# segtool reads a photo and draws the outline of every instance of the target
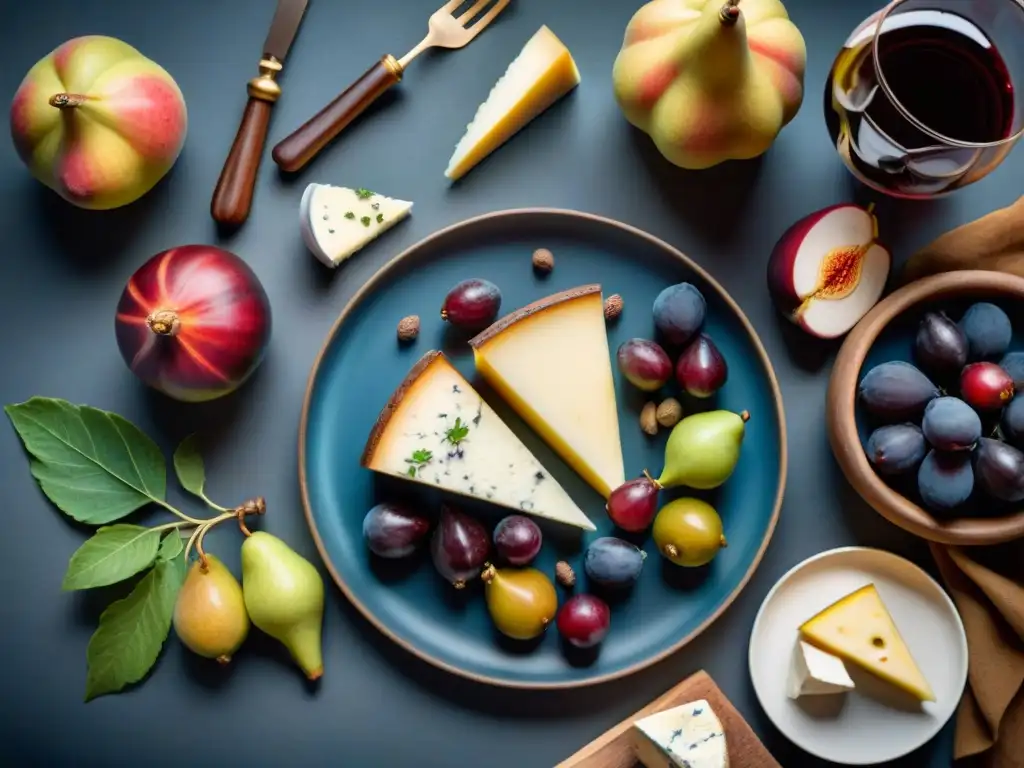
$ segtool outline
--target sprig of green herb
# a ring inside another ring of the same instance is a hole
[[[359,188],[355,190],[355,193],[359,199],[368,199],[372,197],[375,193],[367,189],[363,188]]]
[[[369,227],[371,220],[369,216],[363,216],[360,220],[362,224],[366,227]]]
[[[424,449],[418,449],[413,451],[411,458],[405,459],[405,462],[410,465],[408,471],[409,477],[415,477],[418,470],[427,464],[432,460],[433,456],[431,451]]]
[[[344,215],[345,218],[350,220],[355,219],[355,213],[351,211],[347,211]]]
[[[183,582],[193,542],[200,560],[205,559],[201,537],[219,523],[264,509],[262,499],[232,510],[212,502],[205,493],[205,471],[197,440],[191,435],[175,450],[173,462],[180,485],[221,514],[206,519],[190,516],[166,502],[166,460],[157,445],[131,422],[113,413],[52,398],[34,397],[24,403],[8,405],[4,409],[30,457],[30,469],[44,494],[67,516],[99,529],[72,554],[61,586],[65,591],[103,587],[143,574],[129,595],[105,609],[87,650],[86,701],[142,680],[158,658],[169,631],[176,596]],[[154,526],[113,523],[153,503],[174,515],[178,520]],[[182,545],[182,534],[192,533],[187,547]]]
[[[469,432],[469,425],[463,423],[460,417],[456,417],[454,426],[450,428],[446,431],[445,440],[454,446],[458,446],[467,436]]]

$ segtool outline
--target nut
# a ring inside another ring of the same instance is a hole
[[[533,253],[532,260],[533,267],[537,270],[544,273],[548,273],[552,271],[554,267],[554,258],[552,252],[547,249],[542,248],[537,250]]]
[[[657,421],[662,427],[670,428],[676,425],[680,420],[682,416],[682,407],[678,400],[674,398],[667,398],[657,407],[656,414]]]
[[[640,414],[640,424],[642,431],[649,435],[653,436],[658,433],[657,407],[654,402],[649,402],[644,405]]]
[[[623,298],[618,294],[613,294],[606,299],[604,303],[604,313],[607,320],[614,320],[620,315],[623,309]]]
[[[418,336],[420,329],[420,318],[416,315],[411,315],[402,318],[398,324],[397,331],[398,339],[403,342],[409,342],[415,340]]]
[[[555,570],[556,579],[558,583],[565,587],[572,587],[575,583],[575,574],[571,566],[566,561],[560,561],[556,563]]]

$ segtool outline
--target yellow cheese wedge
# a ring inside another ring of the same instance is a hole
[[[869,584],[833,603],[799,627],[802,635],[812,643],[872,673],[923,701],[935,701],[935,695],[913,658],[874,585]]]
[[[625,481],[612,368],[600,285],[588,285],[555,294],[509,314],[470,341],[478,372],[547,443],[604,498]]]
[[[489,154],[499,147],[532,120],[580,83],[580,75],[569,51],[547,26],[542,26],[526,45],[492,89],[486,100],[478,109],[466,132],[456,147],[445,174],[451,180],[459,179]]]

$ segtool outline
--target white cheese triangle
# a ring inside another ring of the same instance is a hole
[[[855,685],[849,675],[844,663],[839,657],[821,650],[802,640],[798,640],[794,651],[787,692],[790,698],[796,699],[806,695],[823,695],[841,693],[854,689]]]
[[[312,183],[307,186],[300,203],[300,217],[302,236],[309,250],[326,266],[335,267],[360,249],[409,215],[413,206],[412,202],[390,198],[367,190]]]
[[[723,727],[717,716],[706,700],[699,700],[651,715],[634,723],[631,733],[635,756],[646,768],[729,768],[728,748]]]
[[[385,406],[368,440],[362,459],[363,466],[378,472],[425,484],[524,513],[588,530],[596,528],[555,479],[441,352],[430,351],[416,364]]]
[[[569,51],[547,26],[542,26],[529,41],[493,87],[485,102],[480,105],[466,132],[456,147],[444,175],[454,181],[464,175],[478,163],[510,138],[528,123],[579,84],[580,73]]]

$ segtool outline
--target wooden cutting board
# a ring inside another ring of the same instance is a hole
[[[706,672],[700,671],[677,685],[653,702],[609,730],[555,768],[635,768],[639,765],[633,754],[629,734],[630,727],[637,719],[696,700],[707,700],[723,725],[728,748],[730,768],[782,768],[770,754],[747,723]]]

